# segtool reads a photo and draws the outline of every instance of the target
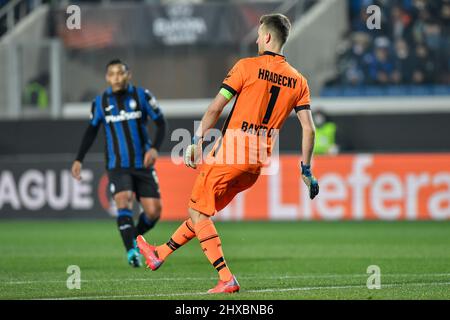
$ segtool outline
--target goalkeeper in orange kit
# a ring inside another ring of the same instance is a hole
[[[239,291],[239,284],[231,272],[223,254],[220,238],[211,218],[216,212],[226,207],[237,194],[249,188],[257,181],[264,163],[259,156],[265,154],[270,157],[275,133],[279,131],[290,113],[294,110],[302,126],[302,151],[303,161],[300,165],[303,179],[309,190],[311,200],[319,193],[319,186],[311,171],[311,161],[313,152],[315,129],[310,110],[310,94],[307,80],[296,70],[287,63],[281,51],[288,37],[291,25],[287,17],[279,14],[261,16],[257,40],[259,56],[239,60],[226,77],[219,93],[209,106],[193,139],[193,143],[186,149],[185,158],[186,165],[195,169],[201,153],[201,144],[202,138],[208,130],[214,127],[226,104],[236,95],[235,103],[224,125],[221,138],[206,159],[195,182],[189,205],[190,218],[183,222],[167,243],[157,246],[149,245],[141,235],[137,239],[138,247],[146,259],[147,265],[153,270],[158,269],[169,255],[195,237],[199,240],[204,253],[219,275],[219,283],[208,293],[230,293]],[[245,155],[236,154],[243,150]],[[236,136],[239,142],[235,146]]]

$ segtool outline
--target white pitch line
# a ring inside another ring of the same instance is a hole
[[[187,293],[148,294],[130,295],[101,296],[69,297],[50,298],[34,299],[36,300],[80,300],[103,299],[137,298],[149,298],[168,297],[187,296],[208,295],[208,292],[191,292]],[[324,286],[308,287],[286,288],[276,288],[258,289],[241,291],[241,293],[256,293],[279,292],[305,291],[322,290],[348,289],[361,288],[367,288],[367,285],[345,285],[341,286]],[[381,286],[381,288],[386,287],[391,288],[407,286],[443,286],[450,285],[450,282],[433,282],[429,283],[415,283],[393,284],[385,284]]]
[[[239,279],[245,279],[272,280],[295,279],[316,279],[339,278],[349,278],[353,277],[357,278],[359,277],[364,278],[368,276],[365,274],[324,274],[320,275],[312,274],[306,274],[304,275],[291,275],[279,276],[263,277],[255,275],[253,276],[240,276]],[[217,277],[173,277],[169,278],[136,278],[114,279],[97,279],[79,280],[83,283],[107,282],[134,282],[157,281],[204,281],[217,279]],[[439,277],[450,276],[450,273],[431,273],[429,274],[382,274],[381,277],[415,277],[419,276],[424,277]],[[0,284],[11,285],[16,285],[40,283],[65,283],[67,280],[41,280],[19,281],[10,281],[2,282],[0,279]]]
[[[367,285],[346,285],[344,286],[329,286],[325,287],[321,286],[314,287],[292,288],[283,288],[275,290],[276,289],[266,289],[250,290],[244,291],[251,293],[272,292],[276,291],[278,292],[301,291],[305,291],[325,289],[338,289],[361,288],[367,288]],[[443,285],[450,285],[450,282],[442,282],[428,283],[414,283],[392,284],[381,284],[381,290],[383,287],[394,288],[392,287],[413,286],[420,286]]]
[[[114,279],[93,279],[85,280],[81,279],[80,282],[84,283],[105,282],[129,282],[160,281],[174,281],[187,280],[191,281],[204,280],[213,280],[218,278],[216,277],[212,277],[208,278],[202,277],[195,278],[191,277],[187,277],[185,278],[136,278]],[[0,284],[14,285],[26,284],[43,283],[66,283],[67,280],[31,280],[29,281],[19,281],[1,282],[0,280]]]

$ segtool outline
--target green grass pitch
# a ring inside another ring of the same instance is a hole
[[[241,285],[241,292],[233,295],[206,295],[205,291],[215,285],[217,280],[216,272],[204,256],[196,239],[173,254],[158,271],[154,272],[144,268],[134,269],[127,265],[124,250],[113,219],[105,221],[0,221],[0,299],[266,299],[270,300],[283,299],[450,299],[450,222],[243,222],[215,223],[221,236],[225,255],[232,272],[236,275]],[[150,243],[166,242],[179,223],[160,222],[146,237]],[[66,284],[69,275],[66,271],[69,265],[78,265],[81,270],[81,289],[68,290]],[[366,272],[369,265],[378,265],[381,270],[381,289],[368,289],[366,285],[369,276]]]

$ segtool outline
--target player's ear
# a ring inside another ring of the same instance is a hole
[[[132,75],[131,71],[128,71],[127,74],[127,80],[131,80],[132,79]]]
[[[268,44],[271,40],[272,37],[270,33],[268,32],[265,37],[265,43]]]

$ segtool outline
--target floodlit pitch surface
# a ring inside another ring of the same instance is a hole
[[[144,268],[134,269],[127,265],[124,251],[114,220],[106,221],[0,221],[0,299],[288,299],[450,299],[450,222],[281,222],[277,223],[251,222],[217,223],[227,261],[241,284],[241,292],[233,295],[206,295],[206,291],[215,285],[217,280],[216,272],[204,256],[196,239],[171,256],[159,270],[154,272]],[[146,237],[149,242],[159,244],[168,240],[178,223],[161,222]],[[367,267],[376,264],[381,270],[381,289],[367,289]],[[81,271],[81,289],[67,289],[67,280],[70,275],[66,272],[69,265],[78,265]]]

